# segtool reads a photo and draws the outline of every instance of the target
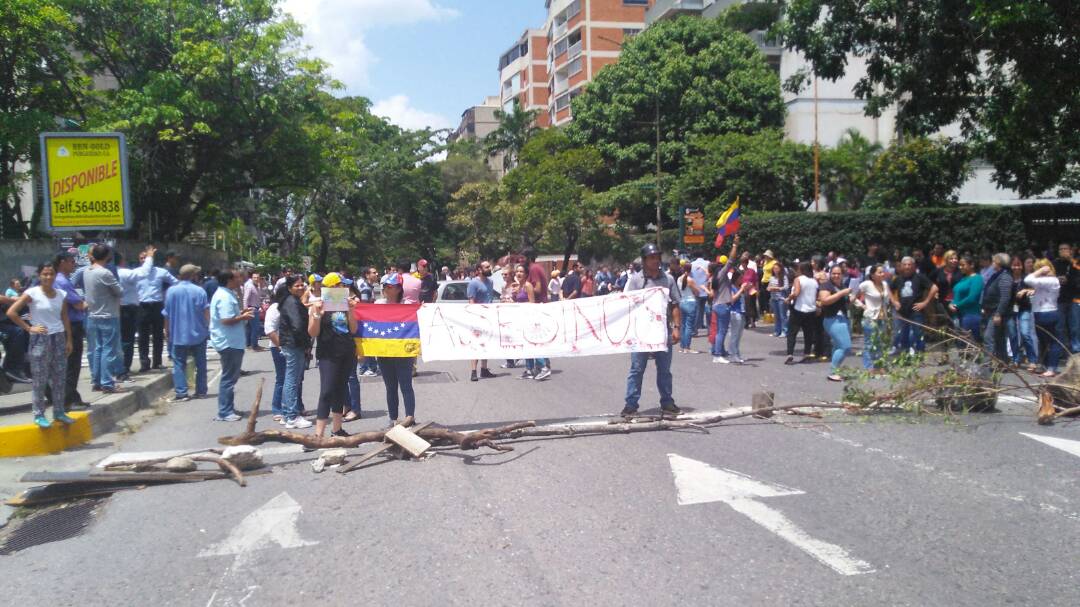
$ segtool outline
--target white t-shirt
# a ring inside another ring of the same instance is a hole
[[[1035,291],[1031,298],[1032,311],[1036,313],[1054,312],[1058,310],[1058,298],[1060,291],[1060,284],[1057,278],[1052,276],[1046,276],[1036,277],[1030,275],[1024,278],[1025,285],[1034,288]]]
[[[805,313],[812,313],[816,311],[816,302],[819,285],[815,279],[801,275],[797,277],[796,281],[800,288],[800,292],[795,301],[794,308],[798,311]]]
[[[48,298],[40,286],[36,286],[24,291],[30,299],[29,305],[30,311],[31,325],[36,326],[40,325],[45,327],[50,335],[64,332],[64,326],[62,318],[62,313],[65,303],[66,291],[54,288],[54,294],[53,298]]]
[[[881,320],[885,319],[887,309],[883,306],[890,305],[891,300],[888,283],[883,281],[881,290],[880,292],[871,280],[866,280],[860,284],[858,288],[863,297],[864,311],[864,318],[871,320]]]
[[[279,326],[280,314],[277,303],[273,303],[267,309],[264,316],[264,333],[268,335],[271,333],[278,331]]]

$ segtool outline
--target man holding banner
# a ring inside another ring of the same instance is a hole
[[[644,374],[648,359],[654,356],[656,361],[657,387],[659,392],[662,415],[667,414],[672,416],[681,414],[681,410],[676,406],[672,395],[673,383],[671,371],[672,344],[678,340],[681,323],[680,312],[678,305],[681,297],[675,279],[661,268],[661,251],[653,242],[642,247],[641,254],[643,271],[630,276],[624,289],[624,293],[632,292],[654,287],[668,288],[667,323],[669,334],[665,350],[653,352],[636,352],[631,354],[631,365],[627,380],[625,403],[621,415],[626,418],[631,418],[637,415]]]

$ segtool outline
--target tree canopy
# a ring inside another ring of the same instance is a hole
[[[572,101],[573,120],[567,131],[577,144],[595,145],[612,171],[611,183],[629,181],[655,171],[658,120],[660,135],[659,153],[663,172],[678,173],[688,157],[690,141],[695,137],[737,133],[751,134],[764,128],[781,127],[785,116],[778,76],[769,68],[762,53],[746,34],[730,29],[721,21],[685,17],[658,22],[624,43],[618,62],[604,67],[581,95]]]
[[[1039,0],[925,0],[913,3],[907,0],[789,0],[781,28],[787,44],[806,55],[818,77],[837,79],[846,73],[850,55],[866,62],[866,74],[859,79],[855,92],[867,101],[867,112],[874,116],[896,104],[898,127],[904,134],[929,135],[956,123],[977,154],[994,164],[996,182],[1029,197],[1059,187],[1080,190],[1080,70],[1075,69],[1080,63],[1080,14],[1074,2]],[[801,86],[801,76],[788,83],[793,89]]]

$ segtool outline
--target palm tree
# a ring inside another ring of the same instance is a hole
[[[501,110],[495,110],[495,117],[499,122],[499,126],[484,138],[484,147],[488,154],[493,155],[504,153],[503,164],[504,170],[508,171],[516,165],[517,158],[526,143],[539,129],[535,124],[536,118],[539,112],[535,110],[523,110],[515,97],[512,110],[508,112]]]

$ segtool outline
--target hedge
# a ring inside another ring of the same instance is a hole
[[[961,252],[979,253],[985,251],[1018,251],[1029,245],[1020,208],[1013,206],[986,206],[966,205],[952,208],[834,212],[749,213],[742,219],[741,235],[742,249],[758,253],[771,248],[777,256],[789,258],[805,258],[812,254],[833,251],[846,255],[863,255],[870,243],[877,242],[889,255],[896,247],[906,252],[915,247],[926,248],[937,242]],[[721,249],[728,249],[729,241]]]

